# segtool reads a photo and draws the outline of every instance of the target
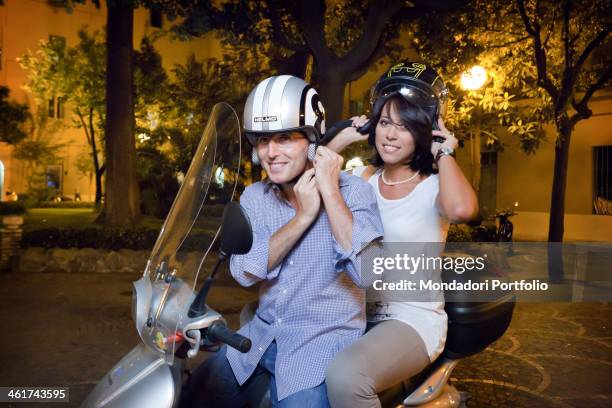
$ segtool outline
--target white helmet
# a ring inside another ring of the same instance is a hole
[[[244,110],[244,132],[251,145],[255,146],[257,137],[288,131],[298,130],[305,134],[311,143],[309,147],[309,159],[313,159],[316,146],[325,130],[325,110],[319,98],[317,91],[300,78],[288,75],[281,75],[268,78],[259,83],[251,92],[247,99]],[[254,164],[259,164],[259,158],[253,148],[252,160]]]

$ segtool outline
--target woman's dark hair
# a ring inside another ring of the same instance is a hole
[[[369,133],[368,142],[375,150],[373,157],[371,159],[371,164],[377,167],[381,167],[384,163],[380,155],[376,149],[375,141],[377,125],[383,112],[383,107],[388,105],[390,109],[394,107],[398,113],[401,120],[401,124],[412,134],[415,142],[415,151],[411,160],[408,164],[414,172],[418,170],[423,174],[430,174],[434,173],[433,164],[434,159],[431,150],[433,125],[430,116],[418,105],[398,95],[394,95],[388,99],[380,98],[375,104],[371,120],[372,126]]]

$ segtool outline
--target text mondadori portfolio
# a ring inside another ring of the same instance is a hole
[[[544,291],[548,290],[548,284],[539,280],[528,280],[506,281],[495,279],[488,279],[481,281],[474,281],[470,280],[464,281],[460,281],[442,282],[430,280],[420,280],[401,280],[393,282],[385,282],[382,280],[375,280],[372,285],[372,289],[380,291],[476,291],[500,290],[505,291]]]

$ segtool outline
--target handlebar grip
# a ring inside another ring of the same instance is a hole
[[[320,142],[321,145],[325,145],[331,141],[336,135],[346,128],[352,126],[352,120],[345,120],[334,123],[330,128],[329,127],[326,131]],[[358,132],[364,134],[368,132],[369,122],[363,126],[357,129]]]
[[[248,352],[251,348],[251,340],[235,332],[227,327],[224,322],[217,320],[211,324],[211,325],[207,330],[207,336],[209,340],[222,342],[235,349],[243,353]]]

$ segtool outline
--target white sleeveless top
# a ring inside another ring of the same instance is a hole
[[[384,230],[384,242],[445,242],[449,226],[449,222],[440,215],[437,205],[437,198],[439,190],[439,180],[438,175],[431,175],[421,182],[406,196],[399,199],[386,199],[380,194],[379,181],[382,169],[378,169],[368,180],[375,190]],[[430,359],[432,363],[443,351],[447,332],[447,316],[444,310],[444,302],[400,302],[393,301],[385,303],[369,303],[367,308],[368,314],[368,321],[372,322],[393,319],[404,322],[414,328],[424,341]],[[353,168],[353,175],[360,177],[367,167]]]

